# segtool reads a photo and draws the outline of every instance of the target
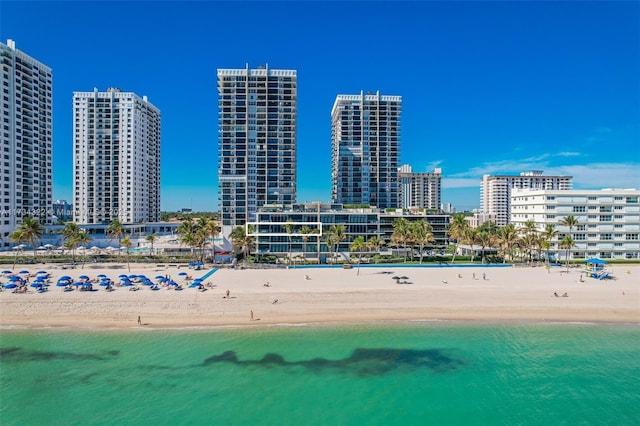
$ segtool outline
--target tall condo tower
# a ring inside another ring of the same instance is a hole
[[[381,96],[379,92],[375,94],[365,94],[361,91],[360,95],[338,95],[332,109],[332,199],[333,203],[354,204],[364,204],[381,208],[399,208],[398,166],[400,145],[400,130],[401,96]]]
[[[97,88],[92,92],[74,92],[73,104],[74,126],[74,222],[82,224],[108,223],[116,219],[123,223],[147,222],[160,221],[160,131],[161,119],[160,112],[145,96],[141,98],[132,92],[122,92],[114,87],[100,93]]]
[[[496,225],[503,226],[510,222],[511,204],[511,194],[514,189],[520,190],[524,189],[547,190],[570,190],[572,187],[572,176],[545,176],[542,171],[530,171],[520,173],[520,175],[484,175],[481,182],[480,203],[482,212],[496,216]]]
[[[262,67],[251,69],[247,65],[245,69],[218,69],[218,101],[219,197],[222,216],[223,232],[253,220],[259,207],[272,204],[290,205],[296,202],[297,108],[297,72],[293,70],[281,70]]]
[[[411,208],[440,209],[441,199],[441,186],[442,172],[441,168],[435,168],[433,172],[413,172],[411,165],[404,165],[399,168],[400,191],[400,207],[407,209]]]
[[[2,102],[0,102],[0,115],[2,119],[1,137],[2,155],[0,173],[2,183],[0,198],[0,249],[8,248],[11,243],[10,235],[19,225],[23,217],[28,216],[36,218],[42,224],[50,223],[52,202],[52,77],[51,68],[17,49],[14,41],[9,39],[6,44],[0,42],[0,58],[2,65]]]

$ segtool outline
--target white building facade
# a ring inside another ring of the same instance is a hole
[[[640,190],[630,189],[604,189],[602,190],[540,190],[529,190],[513,191],[511,199],[511,222],[517,227],[522,227],[526,221],[532,220],[541,232],[548,225],[553,225],[559,233],[558,238],[552,243],[559,259],[565,259],[565,249],[558,249],[559,242],[566,236],[571,236],[576,246],[570,249],[570,259],[582,259],[594,257],[605,259],[640,259]],[[578,223],[570,232],[568,228],[560,224],[566,217],[571,215],[577,219]]]
[[[161,117],[159,109],[149,102],[146,96],[142,98],[131,92],[123,92],[118,89],[112,88],[100,93],[96,88],[93,92],[73,92],[74,147],[73,159],[74,167],[74,206],[73,220],[80,224],[104,224],[116,219],[123,223],[157,222],[160,218],[160,165]]]
[[[297,72],[293,70],[281,70],[264,67],[250,69],[248,65],[243,69],[218,69],[218,164],[219,198],[224,232],[253,220],[258,208],[266,204],[295,204],[297,192]]]
[[[568,190],[572,188],[572,176],[545,176],[542,171],[521,172],[520,175],[484,175],[481,182],[480,195],[480,201],[481,211],[488,214],[495,215],[497,226],[503,226],[509,223],[510,217],[510,212],[511,194],[512,190],[526,189],[547,190]]]
[[[399,189],[398,174],[400,147],[400,121],[402,100],[401,96],[383,96],[378,92],[374,94],[366,94],[362,92],[358,95],[338,95],[331,112],[332,122],[332,199],[334,203],[367,205],[382,208],[399,208]]]
[[[17,49],[13,40],[8,40],[6,44],[0,42],[0,53],[2,89],[2,98],[0,104],[2,161],[0,169],[1,186],[0,192],[0,250],[8,248],[12,243],[10,234],[18,228],[23,216],[33,217],[43,224],[51,223],[52,191],[52,75],[51,68]]]
[[[411,165],[404,165],[399,168],[400,194],[400,208],[406,209],[415,208],[419,208],[437,210],[441,208],[441,190],[442,170],[436,167],[433,172],[413,172]]]

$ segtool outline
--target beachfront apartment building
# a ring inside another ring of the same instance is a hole
[[[402,165],[399,169],[400,193],[400,208],[407,209],[414,208],[436,210],[441,207],[441,190],[442,170],[436,167],[433,172],[413,172],[411,165]]]
[[[297,70],[270,69],[266,66],[251,70],[248,65],[243,69],[217,69],[218,105],[218,159],[219,203],[221,211],[223,232],[226,236],[234,228],[254,219],[257,209],[266,204],[292,204],[296,202],[297,168]]]
[[[73,221],[80,224],[97,224],[108,223],[116,219],[123,223],[156,222],[160,220],[160,165],[161,117],[160,110],[148,101],[146,96],[140,97],[132,92],[124,92],[116,88],[110,88],[106,91],[74,92],[73,101],[73,172],[74,184]]]
[[[291,253],[294,258],[314,259],[321,263],[328,262],[335,253],[343,260],[348,259],[351,245],[358,236],[362,236],[366,242],[375,237],[386,242],[391,241],[394,220],[404,218],[411,222],[424,219],[430,224],[435,241],[431,246],[439,251],[447,247],[449,242],[447,232],[450,220],[450,215],[430,214],[423,212],[412,212],[401,209],[384,209],[369,207],[349,208],[337,203],[310,202],[284,206],[264,206],[258,210],[255,222],[246,223],[247,232],[255,238],[255,245],[251,252],[257,256],[273,255],[283,258]],[[334,247],[329,247],[326,242],[326,234],[332,225],[344,225],[344,238]],[[364,250],[372,255],[378,251],[372,250]],[[394,250],[388,248],[389,254]]]
[[[522,227],[529,220],[534,222],[538,230],[543,231],[547,225],[553,225],[559,234],[552,244],[551,252],[555,254],[557,259],[565,259],[567,250],[559,248],[559,242],[567,235],[573,239],[575,246],[571,248],[569,253],[570,259],[582,259],[596,257],[604,259],[640,259],[640,190],[630,189],[603,189],[601,190],[521,190],[513,192],[511,198],[511,222],[517,227]],[[578,220],[577,225],[570,230],[560,223],[570,214]]]
[[[484,175],[481,181],[480,194],[480,208],[483,213],[495,215],[497,225],[501,227],[509,223],[510,219],[511,197],[512,190],[528,189],[547,190],[568,190],[572,188],[572,176],[545,176],[542,171],[529,171],[523,172],[518,175]]]
[[[402,101],[402,96],[384,96],[377,92],[375,94],[362,92],[358,95],[337,95],[331,112],[332,126],[332,203],[374,206],[380,208],[399,208],[399,199],[398,165],[400,152],[400,121]]]
[[[0,191],[0,250],[8,249],[14,243],[9,235],[18,228],[24,216],[35,217],[43,226],[51,222],[52,192],[52,74],[51,68],[16,48],[15,41],[9,39],[6,44],[0,42],[0,53],[2,90],[0,103],[2,162],[0,169],[1,186]]]

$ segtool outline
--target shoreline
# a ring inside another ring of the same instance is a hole
[[[15,329],[133,330],[148,329],[220,329],[253,327],[334,326],[404,323],[455,323],[490,324],[539,323],[640,324],[640,265],[613,265],[608,268],[616,279],[612,280],[578,279],[584,271],[572,267],[567,274],[565,268],[523,267],[459,267],[448,265],[440,268],[385,265],[344,270],[336,268],[247,269],[241,270],[219,269],[207,279],[214,285],[203,292],[187,287],[180,291],[163,289],[154,291],[142,286],[140,291],[127,291],[127,287],[116,287],[115,291],[107,292],[102,289],[90,292],[64,292],[54,285],[58,277],[105,274],[113,279],[127,270],[126,265],[117,271],[108,267],[89,269],[57,269],[52,265],[37,265],[52,274],[49,291],[41,294],[32,289],[26,294],[14,294],[7,290],[0,292],[0,330]],[[159,274],[177,278],[180,270],[167,268],[160,270],[153,265],[131,264],[131,274],[144,274],[151,278]],[[210,270],[186,271],[194,277],[204,276]],[[17,265],[16,271],[31,267],[35,265]],[[567,292],[569,297],[553,297],[554,292],[561,294]],[[137,317],[141,317],[142,325],[137,325]],[[224,296],[229,288],[231,297]],[[406,280],[394,280],[401,275]],[[256,318],[250,320],[251,310]]]

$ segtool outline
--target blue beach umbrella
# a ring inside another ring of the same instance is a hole
[[[188,274],[187,272],[181,271],[183,272],[179,272],[178,275],[181,276],[187,276]]]
[[[23,280],[19,277],[14,275],[14,276],[9,277],[9,281],[12,282],[21,281]]]
[[[61,277],[60,278],[60,279],[69,280],[73,279],[69,276],[63,276]]]
[[[154,279],[163,279],[166,277],[162,275],[158,275],[154,277],[156,278]]]
[[[81,275],[80,277],[79,275],[79,279],[84,280],[89,280],[90,278],[86,275]]]
[[[38,274],[48,274],[48,272],[43,270],[41,270],[36,273]]]
[[[0,273],[7,275],[5,274],[12,274],[12,271],[8,270],[4,270]]]
[[[5,284],[4,287],[6,289],[12,289],[18,287],[15,283],[7,283],[9,284]]]
[[[37,288],[42,287],[42,284],[40,283],[34,282],[34,283],[30,285],[33,288]]]
[[[59,280],[56,285],[56,286],[61,287],[65,287],[71,282],[63,280]]]
[[[106,275],[104,274],[98,274],[97,277],[100,278],[106,277]]]
[[[29,271],[27,270],[22,270],[18,273],[21,274],[29,274]]]

